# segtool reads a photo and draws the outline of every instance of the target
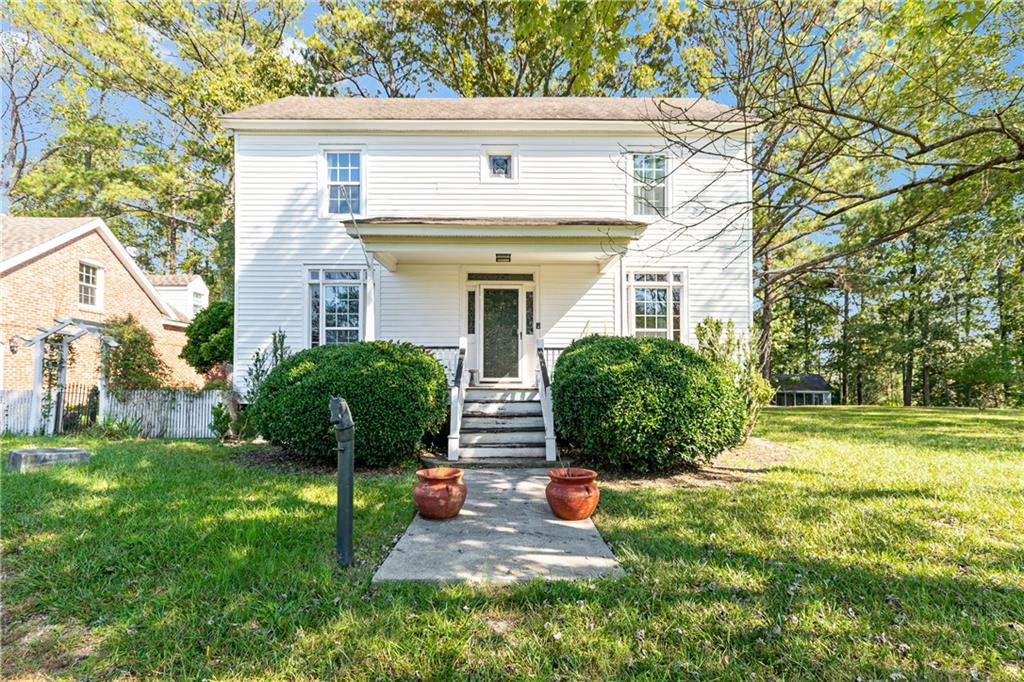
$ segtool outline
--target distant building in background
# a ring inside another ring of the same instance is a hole
[[[777,374],[772,377],[771,383],[778,390],[771,404],[779,406],[832,405],[832,395],[835,390],[820,374]]]
[[[199,387],[204,379],[179,356],[186,341],[185,329],[191,316],[176,312],[164,299],[102,219],[90,217],[17,217],[0,215],[0,344],[0,389],[28,389],[33,387],[34,363],[32,349],[11,350],[11,337],[34,337],[40,327],[52,327],[55,317],[101,329],[108,320],[131,314],[152,334],[157,353],[169,369],[168,383],[184,387]],[[98,378],[99,342],[92,336],[75,341],[73,357],[67,371],[67,384],[95,385]],[[203,283],[198,291],[207,294]]]
[[[180,319],[191,321],[197,313],[207,307],[209,300],[209,290],[202,277],[196,274],[189,274],[183,273],[163,275],[151,273],[147,273],[148,278],[163,300],[171,306]]]

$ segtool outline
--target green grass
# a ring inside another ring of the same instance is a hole
[[[499,588],[420,585],[369,586],[371,574],[412,515],[410,474],[358,478],[355,569],[340,572],[333,565],[334,486],[331,477],[270,473],[233,464],[229,450],[213,444],[158,442],[84,443],[95,452],[92,464],[0,478],[5,616],[3,676],[40,672],[75,677],[442,679],[552,678],[651,679],[1024,679],[1024,412],[803,408],[766,414],[758,435],[796,447],[796,455],[745,483],[727,488],[644,488],[605,492],[595,521],[629,572],[626,578],[592,583],[531,584]]]

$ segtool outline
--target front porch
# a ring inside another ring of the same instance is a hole
[[[448,448],[448,459],[527,458],[554,461],[556,454],[549,379],[559,353],[575,339],[590,333],[622,334],[621,295],[621,256],[645,227],[644,223],[595,219],[474,219],[380,218],[345,225],[349,235],[360,239],[367,255],[380,265],[375,274],[373,303],[378,337],[416,342],[435,355],[445,368],[451,388],[451,429]]]

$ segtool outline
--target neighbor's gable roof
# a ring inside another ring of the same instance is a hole
[[[302,97],[290,96],[223,115],[220,120],[230,129],[235,122],[250,121],[598,121],[610,122],[685,121],[727,122],[744,119],[739,109],[701,98],[531,97],[427,98]]]
[[[771,383],[779,390],[784,391],[830,392],[834,390],[832,386],[819,374],[779,374],[773,375]]]
[[[34,250],[50,241],[58,240],[65,235],[81,230],[88,231],[91,223],[97,223],[101,219],[94,217],[19,217],[4,215],[0,217],[0,262],[5,262],[27,252]]]
[[[145,274],[155,287],[186,287],[196,279],[200,277],[199,275],[190,273],[160,274],[150,273]]]
[[[185,325],[184,318],[179,316],[165,303],[144,273],[121,243],[100,218],[86,217],[55,218],[49,217],[19,217],[0,215],[0,273],[4,273],[36,258],[46,255],[91,232],[95,231],[107,245],[115,256],[161,313],[173,324]]]

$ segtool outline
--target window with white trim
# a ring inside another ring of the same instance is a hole
[[[653,216],[664,215],[667,205],[667,159],[665,155],[652,153],[634,153],[632,156],[633,214],[639,216]]]
[[[308,270],[307,280],[310,346],[328,345],[355,342],[363,338],[363,305],[365,294],[365,271],[318,268]]]
[[[658,337],[682,341],[686,339],[684,326],[685,322],[684,276],[680,272],[634,272],[627,274],[628,289],[631,308],[631,328],[634,335],[640,337]]]
[[[193,292],[192,297],[192,313],[194,317],[196,315],[205,308],[205,303],[203,294],[200,292]]]
[[[325,190],[326,194],[326,210],[328,214],[344,216],[355,215],[359,217],[362,213],[362,154],[357,151],[325,151],[324,155],[326,178]]]
[[[514,183],[518,181],[518,159],[516,147],[502,147],[500,148],[486,148],[482,154],[481,163],[481,179],[485,182],[510,182]]]
[[[83,262],[80,262],[78,273],[78,300],[80,304],[92,307],[100,307],[102,302],[100,298],[100,291],[99,287],[100,277],[100,267]]]

